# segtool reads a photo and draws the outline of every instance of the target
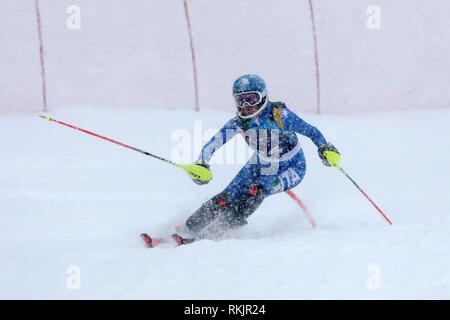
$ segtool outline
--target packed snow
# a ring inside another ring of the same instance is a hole
[[[270,196],[249,219],[249,224],[219,240],[202,240],[186,246],[148,249],[138,235],[143,231],[156,236],[167,235],[205,201],[222,190],[242,166],[244,161],[221,161],[221,153],[216,154],[211,167],[214,177],[208,185],[195,185],[181,169],[155,159],[38,117],[37,113],[0,115],[1,156],[0,195],[0,299],[330,299],[450,299],[449,251],[450,237],[449,171],[450,147],[448,139],[449,108],[423,111],[384,112],[362,115],[321,115],[310,113],[298,114],[317,127],[342,153],[341,165],[394,223],[390,226],[369,202],[339,170],[323,166],[313,143],[305,137],[300,137],[307,161],[307,173],[301,184],[293,190],[307,206],[319,227],[313,228],[299,206],[286,193]],[[106,136],[169,159],[179,160],[178,148],[188,146],[183,159],[188,163],[195,160],[202,143],[234,115],[232,111],[146,110],[129,110],[92,106],[72,106],[49,111],[51,117]],[[242,138],[237,136],[232,141],[237,149],[245,150]],[[181,140],[180,132],[191,137],[192,149],[188,140]]]

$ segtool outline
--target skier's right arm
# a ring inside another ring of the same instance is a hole
[[[213,154],[223,145],[233,137],[238,132],[240,127],[237,126],[236,118],[234,118],[229,121],[211,138],[209,142],[205,144],[202,150],[198,159],[193,163],[204,167],[209,170],[209,162]],[[209,180],[203,180],[193,179],[194,183],[201,185],[209,183]]]
[[[203,163],[208,164],[214,152],[221,148],[223,145],[236,135],[237,132],[239,132],[240,128],[236,119],[237,118],[233,118],[227,122],[210,140],[210,141],[205,144],[196,163],[198,164]]]

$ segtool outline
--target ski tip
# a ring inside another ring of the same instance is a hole
[[[175,233],[176,234],[172,234],[171,237],[177,244],[178,246],[191,243],[195,241],[193,238],[184,238],[179,235]]]
[[[182,245],[183,243],[183,238],[177,234],[175,233],[176,234],[172,234],[171,237],[177,244],[178,245]]]
[[[147,247],[149,248],[153,248],[160,243],[159,242],[157,239],[152,239],[148,234],[144,233],[143,232],[140,236],[144,241]]]

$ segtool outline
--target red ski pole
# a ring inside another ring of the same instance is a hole
[[[374,202],[374,201],[370,199],[370,198],[358,185],[339,165],[336,165],[339,170],[354,184],[357,188],[369,201],[379,212],[385,219],[391,226],[392,224],[392,223],[388,218]]]
[[[339,164],[341,158],[340,154],[333,151],[325,151],[324,154],[326,157],[331,166],[335,166],[336,167],[354,184],[357,188],[369,201],[379,212],[387,222],[391,225],[392,225],[392,223],[376,204],[369,197],[359,186],[344,170]]]
[[[303,211],[307,217],[310,222],[312,226],[312,227],[316,227],[317,225],[312,217],[309,212],[307,208],[303,203],[291,190],[286,190],[287,194],[295,201],[296,201],[299,206],[303,209]]]
[[[64,122],[53,119],[48,116],[38,115],[42,118],[50,122],[51,121],[71,128],[85,133],[105,140],[141,153],[165,162],[180,168],[184,170],[188,174],[190,178],[205,181],[212,179],[212,175],[209,169],[199,165],[193,164],[184,165],[175,163],[171,161],[137,148],[131,146],[95,133],[72,125]]]

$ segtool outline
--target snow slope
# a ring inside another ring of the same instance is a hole
[[[342,153],[342,166],[386,213],[395,225],[390,226],[358,191],[337,169],[324,167],[319,160],[315,146],[306,137],[301,139],[309,165],[304,181],[293,191],[305,202],[320,227],[313,229],[299,207],[285,193],[269,197],[249,220],[249,225],[219,241],[204,240],[184,247],[145,249],[139,236],[142,231],[159,236],[171,231],[172,226],[195,210],[202,202],[222,190],[242,164],[212,164],[214,180],[206,186],[197,186],[179,169],[110,143],[42,119],[35,114],[1,115],[0,120],[0,287],[0,298],[63,299],[332,299],[450,299],[449,248],[450,217],[448,160],[450,156],[448,129],[450,109],[438,109],[430,111],[391,112],[349,116],[303,114],[304,119],[317,126]],[[202,120],[203,130],[219,127],[232,116],[231,112],[205,110],[199,113],[193,111],[127,110],[85,106],[61,108],[51,112],[50,116],[168,158],[177,143],[171,135],[181,129],[193,132],[194,121]],[[71,279],[70,266],[78,266],[80,273],[80,289],[69,290],[67,283]]]

